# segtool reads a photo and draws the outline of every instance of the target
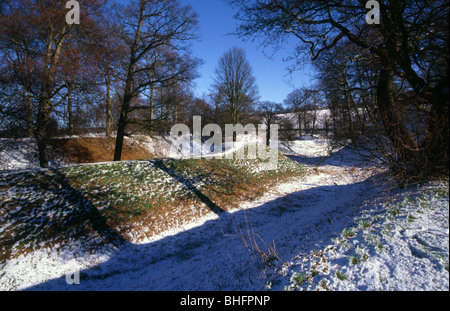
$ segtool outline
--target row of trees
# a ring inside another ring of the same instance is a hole
[[[191,93],[190,89],[201,61],[190,55],[189,42],[197,37],[197,15],[190,6],[183,6],[178,0],[168,1],[145,0],[133,1],[125,6],[112,2],[96,0],[82,1],[80,24],[67,25],[65,17],[68,11],[65,6],[67,1],[43,0],[29,0],[11,1],[1,0],[0,5],[0,83],[0,105],[1,129],[22,132],[23,136],[35,137],[38,143],[40,166],[48,167],[47,142],[55,123],[63,125],[71,135],[79,128],[104,126],[109,137],[115,129],[116,137],[115,160],[120,160],[124,136],[133,131],[142,128],[153,130],[154,122],[176,118],[181,105]]]
[[[214,83],[211,87],[211,93],[203,98],[196,98],[193,94],[193,81],[198,75],[197,70],[203,61],[192,56],[189,47],[191,42],[197,38],[198,26],[198,17],[191,7],[183,5],[179,0],[135,0],[126,5],[104,0],[86,0],[81,3],[80,24],[67,24],[66,19],[66,0],[24,0],[14,1],[0,0],[0,131],[18,137],[34,137],[37,141],[40,165],[44,167],[48,166],[47,146],[49,137],[56,134],[58,126],[67,134],[71,135],[92,129],[104,128],[107,137],[115,136],[114,160],[121,161],[124,136],[137,132],[152,133],[156,131],[167,133],[172,125],[180,122],[189,123],[193,115],[202,115],[205,120],[219,124],[246,122],[255,122],[255,104],[258,99],[258,91],[251,67],[243,50],[233,47],[220,58]]]
[[[345,136],[357,137],[361,136],[372,145],[373,154],[389,164],[397,179],[404,182],[420,180],[435,175],[448,175],[449,159],[448,85],[449,33],[448,26],[449,8],[448,1],[441,0],[423,1],[392,0],[380,1],[380,24],[366,24],[368,11],[365,7],[366,1],[313,1],[267,0],[258,1],[228,0],[239,12],[236,17],[241,23],[238,32],[242,37],[252,38],[256,36],[263,39],[266,46],[280,47],[287,37],[295,37],[299,42],[294,59],[297,65],[312,59],[319,73],[318,85],[299,97],[304,100],[319,91],[337,123],[341,123]]]
[[[107,136],[116,131],[115,160],[120,160],[124,136],[134,131],[167,131],[171,124],[189,121],[192,115],[202,115],[205,121],[218,124],[260,122],[256,117],[263,115],[267,122],[283,111],[280,104],[265,103],[256,108],[258,94],[255,77],[242,49],[232,47],[219,61],[211,94],[202,98],[193,97],[192,86],[202,61],[190,55],[189,44],[196,39],[198,17],[191,7],[182,5],[179,0],[135,0],[124,6],[104,0],[83,0],[80,25],[67,25],[65,1],[45,0],[0,1],[0,108],[1,128],[21,129],[27,136],[34,136],[38,143],[41,167],[47,166],[46,144],[55,123],[64,124],[70,134],[80,127],[105,127]],[[312,59],[318,75],[314,87],[293,91],[284,103],[302,119],[321,108],[328,108],[331,113],[329,122],[335,137],[370,144],[374,155],[387,162],[399,180],[417,180],[429,175],[448,174],[448,55],[448,2],[443,0],[423,1],[392,0],[380,2],[380,24],[366,24],[366,1],[227,0],[239,11],[236,18],[242,22],[236,33],[247,38],[259,37],[266,46],[281,47],[287,36],[298,39],[299,44],[295,51],[293,68]]]

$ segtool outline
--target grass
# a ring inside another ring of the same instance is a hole
[[[336,276],[339,280],[343,281],[347,280],[347,276],[341,271],[340,270],[336,271]]]
[[[51,148],[51,154],[57,157],[61,157],[65,159],[70,163],[94,163],[112,161],[114,157],[115,142],[115,138],[111,137],[73,137],[69,138],[54,138],[49,140],[49,144]],[[122,154],[122,160],[133,160],[154,158],[154,155],[145,148],[129,139],[125,139]]]
[[[281,165],[277,171],[257,171],[258,160],[251,161],[191,159],[183,160],[145,161],[129,163],[122,163],[112,164],[104,168],[78,167],[67,172],[68,177],[74,187],[83,188],[86,195],[91,201],[95,202],[112,224],[121,223],[134,216],[138,217],[157,218],[163,222],[162,216],[180,209],[197,206],[192,215],[180,215],[189,218],[202,216],[210,211],[205,201],[213,203],[224,210],[229,210],[238,206],[240,201],[246,199],[255,199],[277,183],[290,177],[303,174],[302,167],[292,163]],[[284,159],[283,163],[291,160]]]
[[[388,212],[389,215],[393,217],[397,216],[401,214],[400,208],[397,206],[393,206]]]
[[[239,201],[256,199],[278,183],[293,177],[304,176],[306,171],[301,165],[279,154],[278,169],[273,171],[259,170],[262,162],[258,160],[219,160],[215,159],[161,160],[150,160],[91,164],[75,166],[52,170],[27,171],[12,173],[0,172],[0,261],[20,255],[40,248],[68,244],[70,239],[81,240],[90,247],[94,242],[100,245],[105,242],[93,227],[92,214],[99,219],[106,219],[107,225],[128,240],[140,240],[151,237],[172,228],[181,226],[211,213],[214,206],[223,211],[228,211],[239,206]]]
[[[344,239],[349,239],[355,236],[355,234],[353,230],[348,228],[347,228],[345,229],[344,229],[342,233],[342,237],[346,238]]]
[[[307,275],[304,274],[299,272],[295,272],[297,273],[294,273],[291,279],[291,280],[296,286],[300,286],[305,282],[306,282],[308,278]]]
[[[290,285],[285,288],[293,291],[302,285],[304,290],[333,290],[333,286],[340,286],[335,282],[348,281],[353,282],[352,271],[359,273],[360,266],[369,261],[376,260],[382,253],[391,254],[393,245],[389,241],[391,237],[406,230],[418,230],[417,222],[423,220],[423,214],[428,213],[443,207],[442,203],[448,200],[448,189],[436,187],[435,188],[417,193],[411,196],[402,195],[381,204],[375,213],[369,212],[365,213],[353,224],[339,232],[336,237],[331,239],[333,244],[325,246],[323,266],[318,265],[316,270],[316,257],[310,256],[301,262],[301,271],[297,271],[290,279]],[[442,253],[414,236],[410,236],[410,245],[416,245],[433,260],[440,263],[439,268],[449,272],[448,254]],[[305,275],[309,275],[304,267],[313,266],[311,278],[307,277],[305,282]],[[326,262],[342,260],[339,264],[329,267]],[[448,226],[448,217],[441,220],[443,226]],[[317,253],[319,251],[315,250],[311,252]],[[317,277],[313,278],[317,272]]]
[[[407,218],[408,220],[408,222],[412,222],[418,218],[414,216],[415,215],[409,214]]]
[[[352,265],[356,265],[360,263],[361,261],[361,259],[355,256],[352,256],[350,260],[350,262]]]
[[[367,229],[368,228],[372,225],[370,221],[365,220],[361,220],[359,223],[359,228],[363,229]]]
[[[320,283],[320,287],[325,290],[328,291],[329,291],[329,289],[326,281],[324,280],[323,279]]]

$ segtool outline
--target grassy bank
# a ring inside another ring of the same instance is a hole
[[[104,163],[84,165],[47,170],[31,170],[12,172],[0,172],[0,262],[28,252],[48,247],[60,247],[69,245],[75,242],[91,250],[108,243],[120,243],[120,239],[131,241],[139,241],[189,223],[201,217],[214,213],[219,215],[237,207],[244,200],[251,200],[259,197],[268,189],[283,181],[304,175],[306,169],[280,154],[277,171],[261,170],[262,161],[256,160],[210,160],[200,159],[178,160],[156,160]]]

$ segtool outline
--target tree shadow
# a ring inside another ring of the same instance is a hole
[[[193,181],[196,179],[189,179],[184,177],[180,174],[177,174],[174,170],[167,167],[163,160],[155,160],[154,162],[155,166],[163,171],[170,176],[177,182],[179,182],[183,184],[203,202],[211,211],[220,216],[221,215],[228,213],[228,212],[221,208],[213,202],[204,194],[198,189],[194,186]]]
[[[320,186],[282,196],[251,209],[224,214],[217,219],[209,220],[198,226],[146,244],[124,246],[114,253],[110,259],[105,262],[80,272],[80,285],[68,285],[64,276],[27,288],[26,290],[183,290],[262,290],[266,280],[263,276],[260,280],[255,274],[268,274],[267,268],[254,264],[254,255],[235,234],[236,224],[244,224],[250,220],[251,226],[260,239],[269,243],[275,241],[280,259],[278,265],[290,260],[299,254],[299,248],[303,254],[314,249],[320,249],[332,243],[332,239],[346,227],[351,219],[359,212],[355,209],[354,200],[367,191],[371,191],[371,181],[366,181],[344,185]],[[273,282],[282,282],[282,277],[275,273]]]
[[[21,171],[20,174],[4,172],[4,185],[0,190],[12,191],[18,195],[8,202],[0,202],[0,206],[3,210],[2,220],[11,224],[4,232],[0,232],[2,239],[0,250],[0,260],[8,259],[14,248],[19,246],[20,252],[26,253],[32,250],[36,243],[43,243],[48,246],[72,239],[79,239],[83,242],[87,237],[99,236],[102,242],[117,248],[130,243],[107,224],[107,220],[93,204],[82,193],[71,186],[65,175],[55,168]]]
[[[70,185],[65,175],[56,169],[50,169],[53,173],[56,182],[61,185],[66,193],[65,197],[67,201],[75,206],[82,206],[85,212],[81,216],[80,222],[84,220],[88,221],[95,232],[109,243],[116,247],[119,247],[129,243],[129,242],[107,224],[107,220],[91,202],[81,193]]]

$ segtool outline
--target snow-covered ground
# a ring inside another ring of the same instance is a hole
[[[31,138],[17,139],[10,139],[0,138],[0,170],[13,170],[31,168],[39,168],[39,161],[38,157],[36,140]],[[50,165],[55,166],[59,166],[65,164],[63,159],[55,159],[51,158],[50,161]]]
[[[217,214],[211,213],[196,222],[135,244],[128,244],[119,249],[110,248],[98,253],[58,252],[53,249],[42,250],[7,261],[1,269],[0,290],[267,290],[449,290],[449,229],[448,184],[431,184],[405,189],[390,189],[382,172],[362,167],[353,152],[346,148],[328,157],[330,151],[327,141],[310,137],[280,146],[280,150],[297,160],[306,162],[312,171],[307,177],[282,184],[256,201],[242,203],[240,207],[229,213]],[[75,278],[80,271],[80,285],[69,285],[66,281],[66,274]]]
[[[0,170],[9,170],[32,169],[39,168],[39,162],[36,139],[32,138],[15,139],[7,138],[0,138]],[[161,137],[151,138],[147,136],[137,136],[132,138],[125,137],[126,143],[130,144],[139,144],[154,154],[158,156],[164,157],[168,155],[167,151],[170,146],[170,141]],[[62,157],[62,155],[53,152],[52,147],[49,145],[49,165],[52,167],[60,167],[72,164]],[[104,138],[106,134],[87,134],[82,136],[65,136],[52,139],[85,138]]]
[[[125,142],[130,146],[138,146],[146,148],[152,154],[159,158],[185,158],[194,155],[204,155],[211,151],[205,149],[202,143],[199,144],[192,140],[192,136],[183,137],[180,141],[186,141],[189,148],[184,148],[179,151],[170,147],[173,145],[178,147],[178,143],[168,135],[155,135],[151,137],[147,135],[133,135],[135,136],[125,137]],[[16,139],[4,138],[0,138],[0,170],[10,170],[31,169],[39,168],[39,161],[36,140],[32,138]],[[60,155],[53,153],[51,147],[48,147],[49,153],[49,165],[52,167],[60,167],[70,165],[70,163]],[[106,134],[89,134],[81,136],[64,136],[52,139],[89,138],[104,138]],[[243,142],[235,143],[232,147],[227,149],[229,153],[234,151],[243,145]],[[222,146],[216,148],[225,150],[225,144]]]

